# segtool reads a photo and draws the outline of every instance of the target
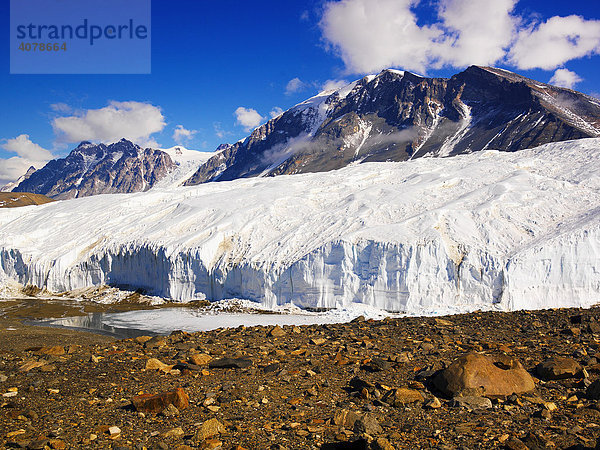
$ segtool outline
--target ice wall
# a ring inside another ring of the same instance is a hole
[[[0,284],[9,279],[59,292],[103,284],[145,290],[150,294],[176,300],[246,298],[270,306],[292,303],[299,306],[329,308],[358,303],[414,314],[469,311],[480,308],[523,309],[593,305],[600,296],[600,139],[548,145],[511,154],[488,152],[442,159],[424,159],[403,163],[370,163],[326,173],[213,183],[186,188],[159,189],[137,194],[97,196],[5,211],[0,214]]]

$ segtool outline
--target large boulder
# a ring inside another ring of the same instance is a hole
[[[501,397],[533,391],[535,387],[534,380],[517,360],[507,357],[492,357],[475,353],[469,353],[458,358],[447,368],[434,376],[433,381],[435,387],[448,396],[467,395],[477,395],[491,397]]]

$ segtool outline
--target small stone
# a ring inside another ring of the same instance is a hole
[[[39,351],[38,353],[46,355],[55,356],[60,356],[65,354],[65,350],[63,346],[54,346],[50,347],[42,347]]]
[[[8,379],[8,377],[6,375],[2,374],[0,374],[0,382],[2,383],[7,381]]]
[[[395,389],[390,391],[384,395],[383,400],[387,403],[394,406],[403,406],[407,404],[418,403],[423,403],[424,399],[422,394],[419,391],[407,388],[401,388],[399,389]]]
[[[377,438],[371,445],[371,449],[374,450],[395,450],[395,448],[387,439],[383,438]]]
[[[41,367],[47,364],[43,361],[27,361],[20,366],[19,366],[18,370],[21,372],[28,372],[33,369]]]
[[[391,364],[387,361],[381,358],[372,358],[371,361],[364,365],[364,369],[370,372],[377,372],[389,370],[391,368]]]
[[[6,433],[6,437],[8,438],[12,438],[26,433],[26,431],[22,429],[20,429],[18,430]]]
[[[219,434],[225,430],[224,426],[216,419],[212,418],[204,422],[200,427],[196,434],[196,437],[201,440],[204,440],[211,437],[215,436]]]
[[[179,409],[172,404],[169,404],[160,414],[166,417],[174,417],[179,415],[180,413]]]
[[[317,345],[318,346],[322,345],[327,342],[327,340],[323,338],[311,338],[310,341],[313,345]]]
[[[571,358],[559,357],[552,357],[541,363],[536,366],[536,373],[542,378],[546,380],[556,380],[572,378],[577,376],[581,373],[582,369],[581,365],[578,362]]]
[[[185,433],[181,427],[177,427],[170,430],[165,433],[164,436],[166,438],[179,438],[184,437]]]
[[[112,427],[109,427],[107,432],[111,437],[115,437],[121,434],[121,430],[119,427],[115,426],[110,426]]]
[[[432,409],[437,409],[441,408],[442,405],[440,401],[437,397],[433,397],[433,398],[429,400],[425,403],[425,407]]]
[[[450,405],[454,407],[463,407],[467,409],[473,410],[480,409],[487,409],[492,408],[492,404],[490,399],[485,397],[471,396],[460,396],[458,397],[454,397],[451,402]]]
[[[436,325],[441,326],[452,326],[455,324],[452,322],[444,319],[438,318],[433,319],[435,320]]]
[[[286,333],[279,325],[277,325],[271,329],[268,334],[271,337],[281,337],[287,334]]]
[[[513,437],[509,439],[505,442],[505,444],[506,448],[510,450],[529,450],[529,447],[523,443],[520,439]]]
[[[353,432],[360,434],[365,433],[369,435],[374,436],[383,432],[383,430],[377,420],[373,414],[367,413],[356,421],[354,425]]]
[[[221,358],[223,359],[214,360],[209,363],[209,368],[246,368],[252,366],[252,361],[248,359],[240,358]]]
[[[134,339],[134,341],[137,343],[142,345],[152,339],[152,337],[150,336],[139,336]]]
[[[27,448],[31,450],[41,450],[45,449],[48,443],[49,442],[45,439],[37,439],[35,440],[30,442]]]
[[[204,353],[200,354],[194,354],[189,357],[189,362],[193,364],[201,366],[204,365],[208,364],[213,358],[209,355]]]
[[[172,365],[168,365],[163,363],[159,360],[155,358],[151,358],[146,362],[145,369],[148,370],[159,370],[166,373],[170,372],[173,368],[174,366]]]
[[[148,340],[144,343],[144,347],[150,349],[163,347],[167,345],[167,341],[166,337],[162,336],[155,336]]]
[[[154,413],[158,413],[163,411],[171,404],[180,410],[186,409],[189,405],[189,398],[182,388],[177,388],[176,390],[155,395],[147,394],[139,395],[132,398],[132,403],[137,411]]]
[[[67,448],[67,446],[65,442],[59,439],[51,439],[47,442],[51,448],[55,450],[63,450]]]
[[[334,415],[333,421],[335,425],[349,429],[353,429],[355,423],[360,417],[359,415],[351,411],[345,409],[341,409],[336,411]]]
[[[216,439],[206,439],[202,444],[201,449],[210,450],[217,450],[222,448],[222,443],[220,440]]]

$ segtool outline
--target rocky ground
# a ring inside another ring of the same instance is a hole
[[[0,370],[0,448],[236,449],[300,449],[503,448],[515,449],[564,448],[595,448],[600,429],[600,309],[508,313],[480,312],[441,318],[407,318],[378,321],[357,320],[347,324],[273,328],[262,327],[227,329],[191,334],[176,332],[167,337],[144,337],[118,341],[86,334],[60,334],[62,330],[48,330],[50,339],[41,331],[12,348],[16,335],[1,331]]]

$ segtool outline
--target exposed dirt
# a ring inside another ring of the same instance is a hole
[[[16,317],[2,319],[0,335],[0,448],[156,448],[175,449],[204,448],[245,449],[290,448],[378,449],[403,448],[594,448],[600,435],[600,408],[593,382],[600,377],[600,308],[508,313],[477,313],[440,318],[413,318],[359,321],[348,324],[274,328],[260,327],[230,329],[190,334],[175,332],[171,336],[112,341],[104,337],[52,329],[23,327],[7,332],[6,324],[16,324]],[[450,398],[437,391],[431,382],[433,375],[469,351],[518,359],[535,380],[535,391],[501,398]],[[579,369],[557,381],[541,377],[535,366],[553,356],[569,357]],[[141,409],[146,398],[136,395],[164,393],[182,388],[190,403],[178,397],[177,408],[165,400],[176,394],[151,400],[156,413]],[[395,388],[403,388],[406,404],[390,401]]]
[[[50,198],[43,195],[39,194],[16,192],[0,192],[0,208],[10,208],[34,205],[39,205],[51,202],[55,201]]]

